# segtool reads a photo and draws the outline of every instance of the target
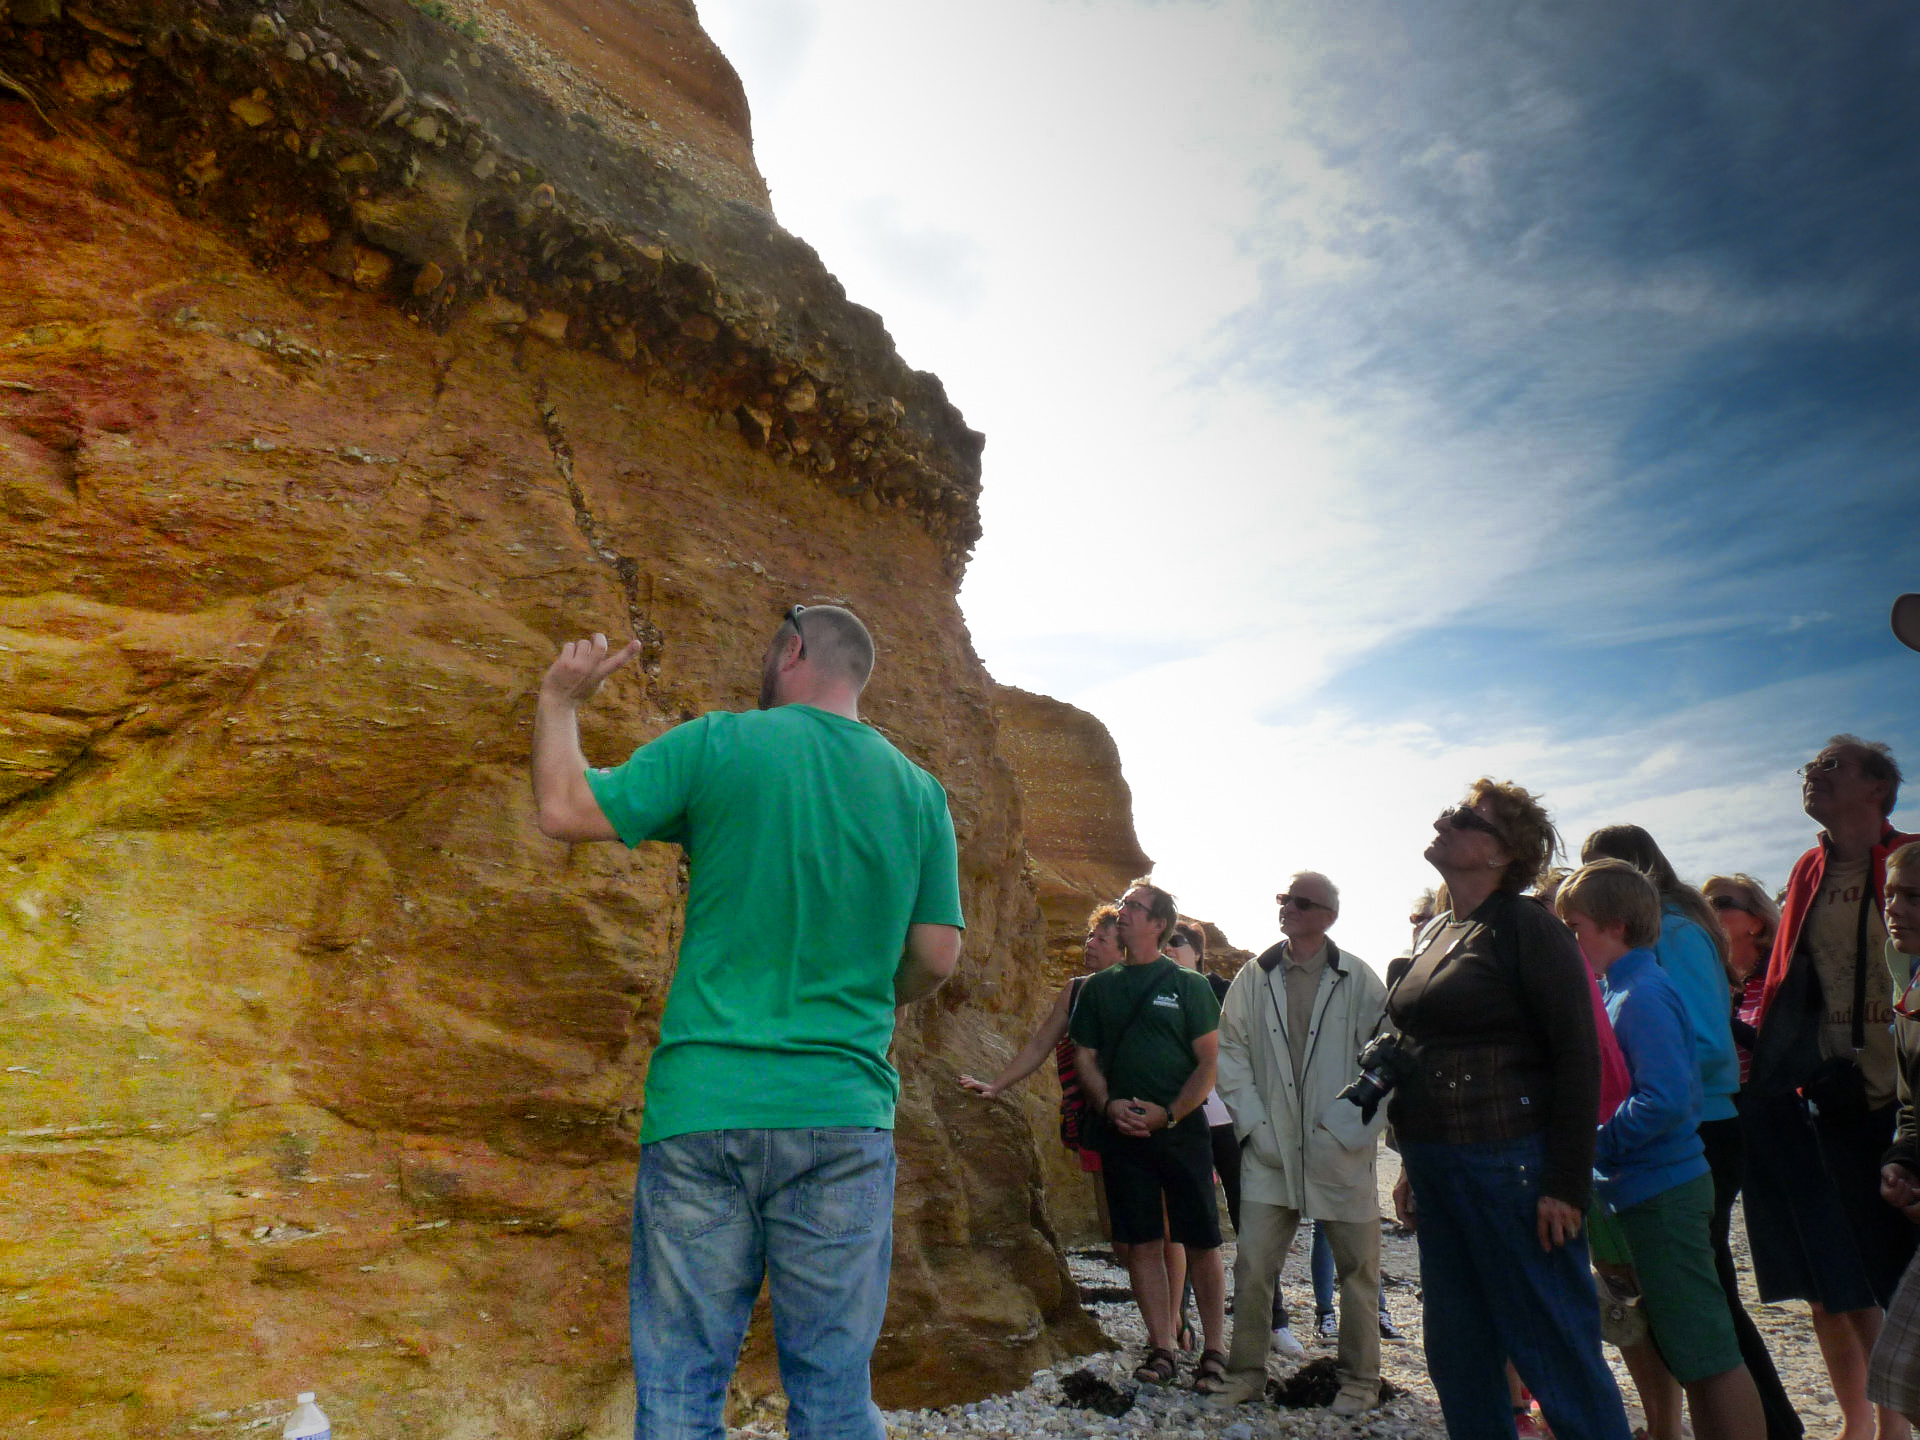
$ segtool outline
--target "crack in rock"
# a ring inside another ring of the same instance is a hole
[[[639,592],[640,568],[637,560],[618,551],[608,539],[606,526],[595,516],[577,480],[572,446],[558,415],[558,406],[548,400],[545,382],[535,384],[533,398],[557,473],[563,480],[573,508],[575,524],[594,556],[618,575],[626,598],[631,633],[641,644],[640,666],[649,683],[658,676],[664,647],[664,634],[643,609]]]

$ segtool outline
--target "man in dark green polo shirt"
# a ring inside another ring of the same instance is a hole
[[[1196,1378],[1204,1390],[1225,1382],[1225,1281],[1213,1180],[1211,1137],[1202,1109],[1215,1081],[1219,1006],[1206,979],[1162,956],[1161,951],[1179,916],[1172,895],[1144,879],[1135,881],[1120,904],[1119,936],[1127,959],[1087,980],[1070,1024],[1082,1085],[1110,1126],[1102,1147],[1102,1169],[1116,1249],[1124,1246],[1133,1291],[1147,1326],[1149,1350],[1134,1376],[1145,1383],[1168,1383],[1175,1373],[1175,1319],[1179,1298],[1168,1267],[1167,1241],[1184,1246],[1206,1341]]]
[[[869,1363],[884,1312],[890,1263],[894,1157],[891,1132],[899,1078],[887,1060],[896,1006],[930,996],[956,965],[962,928],[954,832],[942,787],[858,717],[858,699],[874,664],[872,636],[852,612],[833,606],[792,607],[764,657],[759,711],[710,713],[667,731],[615,769],[588,769],[578,741],[577,709],[639,646],[609,654],[604,635],[566,645],[543,679],[536,716],[532,772],[542,831],[562,840],[672,841],[686,850],[691,878],[678,964],[647,1075],[630,1286],[639,1440],[720,1435],[723,1399],[762,1277],[769,1279],[780,1363],[794,1434],[884,1438],[869,1391]]]

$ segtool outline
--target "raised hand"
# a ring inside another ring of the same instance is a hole
[[[595,633],[590,639],[573,641],[565,644],[544,675],[541,684],[541,696],[568,701],[576,706],[590,699],[612,673],[637,657],[642,650],[638,640],[630,641],[616,652],[609,653],[609,643],[605,634]]]

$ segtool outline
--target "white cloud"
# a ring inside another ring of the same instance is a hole
[[[1582,109],[1516,54],[1492,61],[1500,92],[1437,128],[1403,88],[1377,80],[1427,63],[1405,31],[1337,6],[1113,0],[702,0],[702,22],[743,73],[776,209],[987,436],[982,539],[961,596],[976,646],[997,678],[1084,705],[1107,721],[1121,749],[1144,844],[1175,891],[1245,945],[1271,937],[1273,890],[1293,868],[1322,868],[1343,887],[1342,941],[1377,962],[1398,950],[1407,900],[1434,879],[1419,857],[1433,815],[1482,772],[1543,788],[1572,840],[1613,819],[1645,823],[1686,873],[1745,867],[1776,883],[1806,839],[1779,717],[1843,715],[1873,690],[1863,672],[1694,706],[1644,724],[1609,718],[1607,694],[1571,693],[1552,725],[1506,708],[1501,656],[1482,657],[1408,710],[1358,714],[1332,706],[1324,687],[1370,653],[1460,620],[1531,627],[1573,652],[1769,629],[1750,601],[1755,567],[1784,578],[1819,559],[1727,547],[1711,569],[1676,503],[1650,528],[1620,511],[1619,446],[1648,391],[1704,346],[1802,325],[1854,305],[1844,281],[1750,292],[1694,256],[1568,262],[1572,223],[1552,192],[1502,173],[1502,160],[1585,123]],[[1825,621],[1807,600],[1785,630]]]

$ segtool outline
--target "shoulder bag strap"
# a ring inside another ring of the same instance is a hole
[[[1869,908],[1874,904],[1871,865],[1868,874],[1864,877],[1858,915],[1856,947],[1856,962],[1853,989],[1853,1007],[1850,1039],[1853,1053],[1857,1059],[1865,1049],[1865,991],[1867,967],[1867,945]]]
[[[1148,986],[1137,1001],[1109,1047],[1104,1051],[1102,1070],[1110,1073],[1113,1060],[1126,1036],[1146,1005],[1160,990],[1157,980]]]

